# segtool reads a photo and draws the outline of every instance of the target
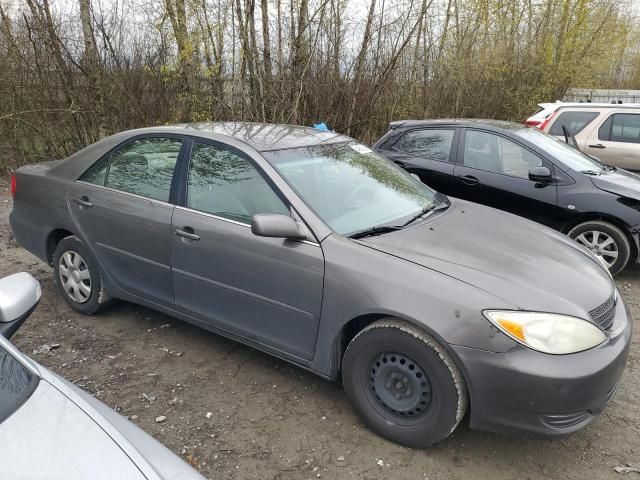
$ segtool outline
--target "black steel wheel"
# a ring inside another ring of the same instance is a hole
[[[454,431],[467,410],[468,399],[466,386],[460,371],[451,357],[437,341],[417,328],[395,319],[386,319],[375,322],[364,329],[350,342],[344,355],[342,373],[345,393],[356,411],[371,430],[388,439],[409,447],[422,448],[444,439]]]

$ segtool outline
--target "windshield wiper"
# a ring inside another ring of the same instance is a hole
[[[602,173],[601,171],[591,170],[584,170],[579,173],[581,173],[589,175],[597,176],[601,174]]]
[[[395,231],[400,230],[404,227],[400,226],[388,225],[386,226],[377,226],[358,231],[348,236],[348,238],[355,239],[378,235]]]
[[[413,217],[403,224],[403,228],[420,219],[425,218],[429,214],[435,211],[447,209],[450,203],[443,202],[435,205],[426,206],[422,208],[420,212],[413,216]]]

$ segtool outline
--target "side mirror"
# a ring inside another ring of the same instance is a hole
[[[551,174],[550,170],[546,167],[542,166],[537,166],[530,169],[529,174],[529,180],[536,182],[547,182],[551,180]]]
[[[278,214],[257,214],[252,217],[251,228],[253,234],[264,237],[281,238],[302,240],[307,238],[305,229],[289,216]]]
[[[35,308],[39,301],[41,296],[41,290],[39,282],[32,276],[25,272],[21,272],[0,279],[0,334],[9,339],[18,329]]]

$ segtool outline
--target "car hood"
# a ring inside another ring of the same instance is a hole
[[[0,429],[0,478],[28,478],[34,480],[49,480],[77,478],[90,478],[94,480],[120,478],[135,480],[205,480],[176,455],[129,421],[87,393],[40,365],[30,361],[37,369],[41,379],[35,391],[20,408],[3,423]]]
[[[52,385],[41,379],[39,384],[31,396],[19,409],[3,422],[0,432],[0,477],[8,479],[52,480],[91,478],[99,480],[107,480],[111,478],[124,478],[134,480],[148,480],[119,446],[83,411]]]
[[[598,188],[605,191],[619,195],[635,199],[640,200],[640,175],[621,169],[617,169],[614,171],[599,175],[590,177],[593,184]]]
[[[504,300],[509,307],[538,311],[548,311],[588,318],[588,312],[606,301],[613,293],[613,282],[601,263],[582,247],[566,237],[541,225],[501,211],[453,198],[451,206],[441,213],[434,213],[430,220],[386,235],[362,239],[361,243],[373,248],[442,273],[474,286]],[[506,308],[505,305],[487,305],[487,308]]]

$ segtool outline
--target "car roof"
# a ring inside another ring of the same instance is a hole
[[[348,137],[329,131],[325,131],[306,126],[282,124],[247,122],[201,122],[199,123],[186,123],[149,128],[132,131],[141,134],[146,132],[155,133],[165,131],[173,133],[206,137],[210,135],[224,135],[235,139],[249,145],[259,151],[266,151],[311,146],[323,143],[331,143],[349,141],[353,140]]]
[[[193,136],[216,141],[224,141],[226,136],[231,145],[233,140],[249,146],[258,151],[266,151],[304,147],[325,144],[355,141],[349,137],[332,132],[296,125],[244,122],[203,122],[199,123],[186,123],[143,128],[120,132],[93,143],[56,164],[51,166],[50,175],[68,179],[76,179],[90,166],[101,157],[122,143],[138,136],[149,135],[178,135]]]
[[[640,108],[640,104],[636,103],[624,103],[620,104],[614,103],[602,103],[580,102],[561,102],[559,101],[554,103],[541,103],[537,105],[540,107],[546,109],[572,108],[625,108],[636,109]]]
[[[517,130],[526,128],[530,128],[525,125],[520,123],[490,119],[484,119],[463,118],[459,119],[439,119],[417,120],[406,120],[391,122],[389,125],[391,129],[414,127],[427,126],[481,126],[507,130]]]

